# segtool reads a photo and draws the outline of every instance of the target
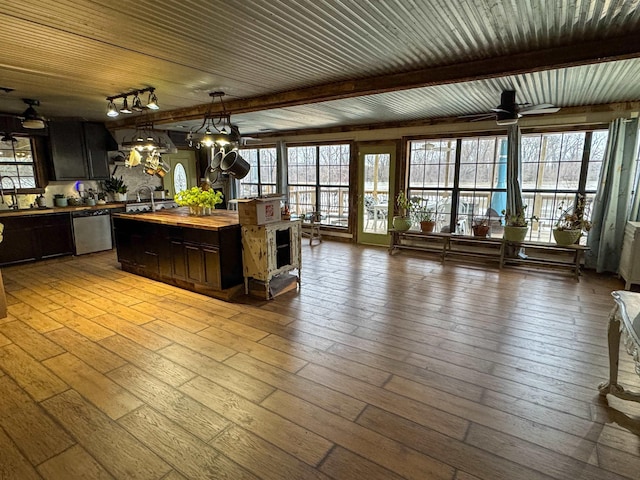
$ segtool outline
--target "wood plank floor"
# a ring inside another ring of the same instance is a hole
[[[227,303],[122,272],[112,252],[3,268],[10,316],[0,321],[0,479],[313,479],[419,480],[640,479],[640,405],[597,395],[597,384],[607,378],[607,315],[614,304],[609,293],[624,286],[617,278],[586,273],[579,283],[558,272],[532,272],[450,263],[443,267],[434,259],[404,253],[392,257],[384,249],[327,242],[311,247],[303,245],[302,289],[266,302]],[[630,356],[621,353],[621,383],[640,389]]]

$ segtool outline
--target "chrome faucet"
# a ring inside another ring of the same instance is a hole
[[[142,190],[146,189],[149,191],[151,204],[151,211],[154,212],[156,211],[154,199],[153,194],[153,192],[149,186],[145,185],[143,185],[136,190],[136,197],[138,202],[141,202],[141,199],[140,194]]]
[[[13,178],[9,176],[0,176],[0,193],[1,203],[5,203],[4,193],[4,189],[2,186],[2,182],[6,179],[11,181],[13,187],[13,191],[12,195],[13,199],[13,202],[10,208],[18,210],[18,195],[17,188],[15,182]]]

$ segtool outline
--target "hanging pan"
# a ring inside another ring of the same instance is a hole
[[[240,156],[237,151],[233,150],[225,155],[220,163],[220,169],[225,172],[233,176],[237,179],[242,179],[248,174],[250,167],[249,163]]]

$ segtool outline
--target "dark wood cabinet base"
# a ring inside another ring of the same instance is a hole
[[[205,284],[187,281],[160,275],[152,272],[145,268],[130,264],[126,262],[121,262],[121,270],[138,275],[191,291],[197,293],[227,301],[231,301],[235,298],[244,294],[244,287],[242,283],[230,288],[218,290],[210,287]]]
[[[216,230],[202,230],[195,227],[180,227],[119,217],[113,218],[118,258],[123,270],[129,272],[212,297],[228,300],[242,291],[243,279],[240,224],[232,225]]]

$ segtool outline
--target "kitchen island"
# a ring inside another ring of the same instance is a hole
[[[228,300],[241,291],[243,282],[241,233],[237,211],[215,210],[211,216],[191,216],[187,207],[182,207],[157,212],[135,213],[121,213],[113,215],[118,260],[125,271],[214,297]]]

